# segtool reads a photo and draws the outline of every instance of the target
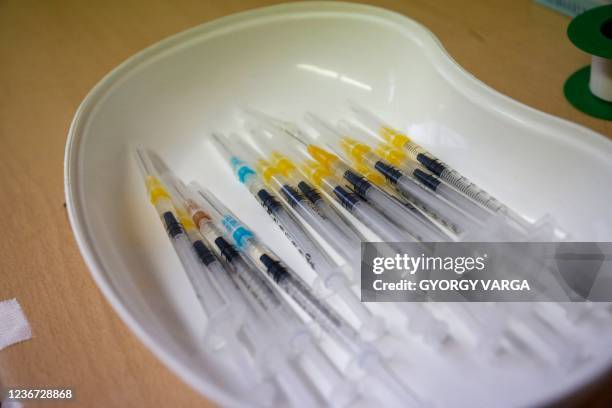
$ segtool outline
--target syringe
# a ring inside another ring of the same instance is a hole
[[[240,181],[247,186],[249,190],[255,197],[259,197],[260,202],[282,227],[296,248],[301,249],[312,269],[318,274],[326,288],[337,294],[342,301],[346,303],[352,313],[359,319],[363,329],[378,337],[384,329],[382,322],[374,317],[371,313],[359,300],[351,289],[346,277],[339,266],[335,265],[308,230],[302,227],[299,223],[274,197],[258,179],[255,171],[230,150],[227,142],[218,137],[213,137],[219,150],[228,156]]]
[[[181,223],[200,261],[206,266],[212,280],[219,288],[232,311],[233,317],[242,321],[241,328],[244,337],[253,349],[255,353],[256,360],[260,362],[259,367],[263,367],[275,380],[289,400],[296,404],[308,402],[313,403],[317,402],[306,385],[302,383],[294,368],[289,365],[281,352],[283,344],[278,344],[277,337],[270,337],[271,331],[263,331],[260,326],[259,318],[245,302],[235,283],[226,272],[222,264],[203,241],[203,237],[181,203],[177,199],[177,193],[162,176],[171,194],[173,202]],[[275,396],[275,390],[265,383],[266,378],[260,376],[260,370],[256,370],[253,374],[243,378],[256,379],[257,384],[252,391],[258,399],[271,403]],[[242,363],[247,361],[247,354],[242,352],[239,344],[232,342],[228,347],[228,352],[235,353],[232,359],[237,359]],[[236,371],[243,376],[245,371]]]
[[[300,191],[298,185],[289,180],[280,169],[265,158],[264,154],[259,146],[264,144],[256,142],[266,137],[259,132],[253,129],[252,134],[255,138],[251,140],[258,145],[253,146],[247,143],[243,143],[245,149],[251,156],[258,157],[255,167],[260,176],[266,184],[269,187],[279,196],[283,199],[284,203],[290,208],[314,230],[340,255],[348,262],[359,257],[360,241],[349,241],[349,237],[345,236],[342,231],[336,228],[334,224],[315,210]]]
[[[338,157],[312,144],[308,144],[304,141],[309,138],[295,125],[277,119],[257,111],[247,110],[246,112],[250,115],[268,131],[287,135],[294,139],[297,143],[303,145],[311,156],[329,168],[338,178],[348,181],[356,193],[376,207],[390,219],[412,234],[413,239],[420,237],[412,224],[421,224],[422,220],[391,197],[373,185],[362,176],[358,174]],[[301,150],[296,149],[301,154],[305,153]]]
[[[340,212],[335,207],[322,197],[320,193],[307,179],[299,170],[292,160],[288,157],[279,152],[273,151],[270,156],[271,161],[284,175],[295,183],[303,195],[316,207],[319,212],[333,223],[351,243],[357,243],[358,247],[365,238],[357,228]]]
[[[412,197],[409,198],[404,195],[399,193],[397,189],[393,189],[386,179],[379,173],[374,171],[362,164],[354,163],[354,168],[356,172],[364,176],[367,180],[371,182],[416,215],[426,223],[434,222],[448,240],[452,240],[454,235],[458,233],[447,220],[441,218],[437,213],[433,213],[432,210],[426,207]]]
[[[391,164],[374,153],[368,145],[345,135],[354,134],[355,129],[343,127],[341,133],[328,123],[313,114],[306,114],[307,119],[320,134],[330,138],[341,146],[344,158],[367,167],[379,173],[404,196],[420,201],[427,207],[441,215],[437,218],[442,218],[446,220],[446,224],[452,224],[453,230],[471,228],[476,228],[475,220],[491,214],[478,205],[470,201],[469,203],[475,208],[474,213],[478,212],[477,216],[470,214],[472,219],[466,217],[466,211],[473,208],[466,205],[460,211],[454,206],[445,201],[449,197],[453,197],[459,202],[470,200],[446,186],[440,187],[439,181],[425,174],[418,173],[421,178],[417,180],[407,176]],[[425,224],[432,231],[429,236],[437,232],[438,240],[449,238],[439,233],[431,224]],[[445,197],[442,201],[439,196]],[[337,150],[330,146],[334,152]],[[452,190],[448,195],[447,190]],[[443,194],[436,191],[441,190]]]
[[[374,382],[378,382],[392,394],[380,393],[379,397],[384,398],[385,402],[393,406],[404,406],[408,403],[412,405],[420,402],[410,389],[401,383],[389,369],[385,366],[381,356],[372,346],[365,342],[353,328],[325,302],[316,298],[299,276],[281,262],[279,258],[256,237],[237,217],[209,192],[204,189],[197,190],[223,217],[223,225],[239,249],[255,264],[259,265],[261,269],[315,321],[327,333],[341,346],[351,353],[358,364],[370,377]]]
[[[393,188],[393,192],[385,191],[395,196],[401,201],[417,208],[429,219],[448,230],[458,238],[460,238],[462,231],[459,227],[443,216],[428,206],[422,201],[406,192],[402,192],[380,173],[376,172],[377,177],[382,177],[385,185]],[[362,164],[362,165],[355,164],[355,168],[358,172],[363,174],[376,184],[376,181],[369,176],[374,172]],[[374,152],[384,159],[397,167],[401,168],[402,167],[388,159],[380,149],[378,149]],[[424,167],[423,171],[428,171]],[[397,197],[397,193],[401,196]],[[377,185],[382,188],[378,183]],[[385,143],[384,146],[388,146]]]
[[[244,185],[251,194],[260,204],[266,211],[313,269],[317,268],[316,264],[319,263],[324,265],[332,263],[328,255],[307,232],[305,232],[296,219],[286,209],[278,200],[268,187],[263,184],[253,167],[233,152],[228,145],[226,139],[219,135],[213,134],[211,139],[216,149],[229,163],[233,171],[240,183]]]
[[[269,155],[269,161],[287,178],[298,187],[299,191],[310,201],[321,215],[332,222],[335,226],[348,240],[352,245],[354,244],[358,247],[365,238],[361,232],[335,206],[323,198],[319,192],[307,179],[299,170],[293,160],[279,151],[279,146],[283,146],[287,147],[286,138],[280,138],[274,133],[266,132],[262,129],[251,126],[247,126],[248,129],[261,137],[260,141],[266,140],[262,144],[267,147],[267,151]],[[270,148],[272,144],[275,148]]]
[[[322,148],[309,143],[307,149],[311,156],[323,166],[327,167],[336,177],[341,177],[349,183],[358,195],[376,207],[392,221],[407,231],[414,237],[421,241],[428,242],[433,242],[447,240],[447,237],[432,225],[424,222],[422,218],[409,209],[404,206],[370,182],[362,175],[358,173],[337,156]]]
[[[168,172],[163,177],[168,186],[166,192],[172,200],[173,206],[184,229],[191,242],[196,254],[205,266],[203,276],[207,277],[217,284],[224,299],[228,299],[227,306],[231,311],[230,315],[217,315],[225,322],[239,321],[247,340],[255,350],[257,358],[274,378],[293,406],[301,406],[308,407],[319,402],[297,372],[286,360],[289,354],[280,352],[285,345],[279,342],[278,331],[276,325],[272,325],[263,331],[251,309],[247,308],[229,277],[220,263],[203,241],[191,217],[187,215],[185,208],[177,197],[181,196],[176,189],[172,188],[172,175]],[[238,361],[241,365],[235,368],[235,372],[241,374],[240,378],[251,379],[260,377],[248,366],[243,365],[249,360],[241,344],[238,344],[236,334],[238,327],[231,333],[218,333],[214,330],[215,334],[226,337],[227,349],[234,363]],[[260,383],[254,389],[250,390],[260,400],[270,401],[272,395],[271,390]],[[323,365],[319,354],[309,349],[308,355],[316,361],[318,368],[324,370],[330,368]],[[343,387],[344,394],[336,393],[335,397],[340,402],[348,396],[345,391],[350,391]],[[226,255],[231,247],[228,243],[224,248]],[[217,325],[208,329],[216,329]],[[221,243],[219,239],[215,242]],[[253,387],[252,383],[249,388]]]
[[[303,173],[309,178],[310,182],[329,197],[336,201],[357,219],[376,234],[384,241],[389,243],[414,241],[413,237],[393,224],[376,210],[350,190],[346,189],[338,179],[332,175],[329,169],[311,160],[304,162],[302,169]]]
[[[440,345],[452,336],[449,327],[446,321],[437,318],[424,304],[415,302],[395,303],[396,307],[405,314],[407,321],[407,327],[410,332],[419,335],[427,343],[434,347]],[[454,308],[460,319],[467,329],[473,332],[478,339],[479,348],[486,349],[489,354],[493,353],[501,340],[503,325],[499,319],[500,315],[491,311],[479,317],[473,316],[471,310],[485,310],[477,304],[463,303],[457,303]],[[368,169],[363,169],[356,167],[357,171],[365,175],[376,184],[381,182],[381,173],[368,173]],[[569,350],[555,346],[560,340],[554,340],[550,341],[556,353]],[[544,335],[539,335],[545,340]]]
[[[165,228],[171,243],[191,283],[195,293],[208,319],[205,338],[205,350],[208,352],[225,348],[230,356],[232,369],[238,372],[252,373],[253,368],[246,364],[246,351],[238,339],[236,334],[243,321],[243,315],[229,305],[228,300],[221,295],[221,290],[210,278],[210,271],[207,266],[214,257],[205,247],[192,246],[179,219],[173,206],[169,192],[160,180],[147,152],[142,147],[135,150],[135,157],[146,186],[149,198],[156,210]],[[253,373],[250,378],[255,378]]]
[[[407,160],[402,163],[400,170],[411,177],[408,181],[415,181],[425,188],[434,193],[432,197],[441,197],[458,208],[464,213],[469,215],[476,220],[486,220],[494,214],[480,204],[451,187],[425,169],[417,162],[413,160]],[[354,160],[363,162],[379,171],[392,183],[397,185],[401,189],[405,189],[412,193],[414,188],[408,190],[408,182],[398,175],[396,165],[380,156],[378,152],[374,153],[370,147],[352,138],[346,137],[341,140],[341,144],[345,152]],[[339,128],[341,133],[349,135],[359,134],[361,130],[355,126],[345,121],[339,121]]]
[[[427,169],[444,181],[475,201],[481,204],[493,212],[502,215],[506,216],[518,224],[523,228],[530,228],[529,222],[472,182],[467,178],[440,160],[424,148],[399,131],[385,124],[383,120],[379,118],[361,106],[351,103],[351,107],[358,120],[380,138],[394,146],[406,150],[412,158],[420,163]]]
[[[206,212],[203,207],[204,203],[174,175],[167,173],[164,178],[173,186],[173,190],[207,242],[215,251],[217,255],[225,260],[231,273],[217,275],[226,278],[231,276],[238,287],[244,297],[235,301],[249,302],[246,310],[257,316],[259,326],[250,330],[263,331],[270,339],[264,342],[269,345],[278,340],[284,343],[292,353],[298,354],[313,363],[317,371],[316,375],[323,377],[332,390],[326,398],[332,406],[345,406],[355,398],[355,391],[329,359],[317,346],[312,335],[292,308],[277,290],[251,268],[233,246],[226,239],[225,235],[212,220],[210,212],[219,223],[221,216],[211,206]],[[306,404],[308,400],[301,400],[301,403]]]

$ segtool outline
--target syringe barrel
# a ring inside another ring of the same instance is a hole
[[[359,245],[353,245],[344,234],[332,225],[332,222],[324,219],[315,211],[309,207],[299,207],[294,209],[298,215],[310,225],[336,252],[346,260],[350,260],[350,257],[354,255],[354,251]]]
[[[386,215],[397,224],[401,226],[410,233],[412,237],[425,242],[433,242],[446,240],[446,236],[432,224],[426,222],[414,212],[399,203],[381,191],[375,188],[372,188],[367,190],[367,200],[377,207]]]
[[[290,208],[311,208],[305,198],[297,188],[286,180],[282,179],[283,180],[276,180],[279,182],[276,186],[276,192],[286,203]]]
[[[447,183],[452,186],[465,195],[480,203],[494,212],[500,211],[504,206],[503,204],[473,183],[466,177],[461,175],[460,173],[450,168],[446,167],[440,175],[440,178]]]
[[[280,309],[283,305],[283,299],[274,292],[260,276],[255,274],[245,262],[240,258],[236,258],[231,264],[235,271],[237,279],[243,284],[245,288],[251,295],[253,300],[258,303],[267,316],[270,317],[279,313]]]
[[[236,320],[237,326],[250,309],[247,308],[243,295],[239,292],[238,288],[230,276],[221,263],[217,260],[207,265],[207,267],[210,272],[212,280],[217,284],[224,296],[228,301],[228,306],[232,311],[232,319]]]
[[[285,198],[286,202],[291,205],[293,210],[331,246],[336,252],[347,260],[354,256],[355,248],[358,248],[358,245],[351,245],[347,238],[334,224],[331,220],[325,218],[311,206],[307,204],[302,194],[298,193],[297,189],[287,184],[283,184],[280,189],[281,196]]]
[[[408,174],[413,174],[415,170],[425,171],[429,171],[413,158],[409,157],[406,157],[401,163],[398,167],[405,173]]]
[[[262,248],[257,246],[257,242],[253,239],[244,249],[254,256],[253,261],[253,266],[261,275],[258,274],[240,258],[242,262],[234,264],[235,269],[241,284],[245,286],[254,299],[262,306],[268,319],[274,322],[275,326],[282,326],[286,328],[293,351],[301,351],[311,339],[311,335],[307,328],[302,323],[301,319],[282,295],[278,292],[276,288],[270,285],[267,280],[263,275],[268,273],[264,265],[259,260],[258,254],[263,254]]]
[[[289,347],[295,352],[299,352],[311,341],[311,335],[306,327],[301,322],[298,316],[282,296],[266,280],[250,267],[238,253],[228,254],[226,243],[220,246],[219,251],[225,255],[232,272],[233,279],[245,296],[244,300],[248,302],[253,308],[253,312],[258,315],[261,320],[272,327],[284,330],[286,334]],[[217,237],[214,242],[218,243],[222,237]]]
[[[297,185],[299,189],[302,193],[316,208],[323,218],[330,220],[346,237],[359,244],[360,238],[356,235],[352,229],[348,228],[345,221],[332,209],[330,205],[323,197],[320,193],[319,190],[306,181],[302,180]]]
[[[236,272],[233,276],[234,280],[245,296],[246,300],[251,306],[253,311],[258,315],[259,319],[258,324],[263,325],[268,330],[272,329],[283,333],[287,332],[287,344],[292,351],[299,351],[296,345],[295,337],[301,337],[291,332],[297,324],[295,318],[291,313],[291,308],[280,295],[277,297],[276,293],[266,286],[266,282],[265,278],[249,270],[238,271],[242,267],[237,265]],[[307,330],[304,326],[302,331]]]
[[[356,349],[359,338],[358,333],[343,319],[327,305],[318,300],[303,281],[294,273],[288,269],[272,256],[272,252],[253,237],[248,239],[242,249],[261,272],[270,276],[273,281],[284,291],[310,316],[328,333],[344,346],[350,347],[351,351]]]
[[[340,184],[338,180],[337,180],[333,177],[325,177],[321,179],[319,188],[326,193],[329,196],[335,199],[334,189]]]
[[[447,184],[441,182],[436,189],[436,193],[437,193],[466,213],[474,218],[484,222],[493,215],[490,210],[477,203],[470,198],[462,194]]]
[[[338,269],[333,263],[325,251],[318,246],[314,238],[310,236],[306,232],[299,224],[296,219],[283,208],[276,212],[274,216],[294,245],[300,252],[312,268],[324,279],[326,279],[333,274],[338,273]]]
[[[314,203],[310,204],[309,203],[299,186],[291,184],[285,178],[279,177],[271,177],[271,181],[275,186],[275,190],[279,196],[283,198],[284,202],[297,213],[314,229],[325,239],[331,241],[335,237],[329,227],[324,224],[324,218],[317,211],[314,206]],[[307,191],[312,198],[312,190],[307,190]]]
[[[352,214],[382,239],[384,242],[398,242],[413,241],[414,239],[394,225],[366,202],[360,201],[353,206]]]
[[[315,263],[319,265],[319,269],[321,273],[325,273],[327,264],[331,267],[330,262],[325,256],[322,251],[301,227],[293,216],[287,212],[285,208],[278,200],[260,181],[253,178],[249,180],[247,186],[249,190],[264,208],[287,237],[300,253],[313,268],[316,269]]]
[[[441,179],[432,174],[427,170],[422,168],[419,163],[411,159],[406,159],[401,170],[405,170],[407,174],[411,175],[411,178],[417,181],[423,186],[439,195],[473,218],[479,220],[485,220],[492,215],[486,207],[465,195],[455,189]]]
[[[397,186],[398,190],[409,198],[414,198],[420,201],[426,206],[438,214],[453,226],[453,230],[462,232],[477,227],[477,223],[472,219],[457,209],[435,196],[435,194],[429,191],[407,176],[404,176],[398,179]]]
[[[313,210],[310,206],[304,204],[304,199],[297,191],[286,183],[286,180],[280,178],[276,180],[280,186],[279,190],[283,195],[288,203],[292,204],[293,210],[328,242],[331,246],[348,259],[352,259],[355,255],[355,251],[359,247],[351,248],[346,248],[346,242],[341,234],[324,223],[320,215]],[[310,260],[313,261],[315,271],[319,274],[328,288],[335,292],[339,293],[344,301],[351,306],[351,311],[365,323],[370,317],[366,308],[358,301],[354,295],[351,297],[347,291],[348,283],[344,275],[339,273],[338,269],[329,262],[324,257],[318,258],[311,257]],[[309,241],[299,242],[299,234],[296,239],[301,248],[309,248],[308,246],[312,241],[311,237],[305,234],[305,238]],[[319,252],[317,248],[313,248],[309,250],[311,255],[317,256]],[[290,230],[292,224],[288,221],[283,224]],[[297,231],[291,234],[295,237],[301,231]]]
[[[170,239],[193,287],[199,301],[206,313],[209,317],[213,316],[227,306],[226,301],[222,298],[210,277],[210,271],[201,262],[196,256],[191,244],[185,234],[181,233]]]
[[[427,218],[429,222],[433,222],[430,220],[435,220],[435,222],[441,225],[449,231],[455,234],[459,234],[463,231],[458,226],[454,224],[449,220],[445,218],[440,214],[436,212],[428,206],[423,203],[422,201],[411,195],[407,191],[402,191],[396,188],[396,192],[399,193],[402,202],[410,208],[411,207],[417,208],[421,213],[421,218]]]
[[[482,205],[494,213],[507,216],[524,228],[529,226],[525,219],[499,201],[460,173],[441,161],[414,142],[408,142],[403,147],[410,155],[414,159],[426,168],[434,173],[442,180],[476,202]]]
[[[418,144],[410,140],[401,146],[406,150],[410,158],[419,162],[426,168],[433,172],[437,175],[443,170],[444,165],[426,150]]]
[[[444,240],[446,237],[432,225],[424,222],[421,218],[375,186],[358,173],[347,167],[347,170],[342,172],[342,177],[351,184],[356,193],[366,200],[383,213],[391,220],[410,233],[405,233],[405,238],[401,241],[413,241],[419,239],[426,241],[437,241]],[[398,179],[404,177],[399,171]]]
[[[358,253],[362,239],[350,222],[341,217],[331,205],[322,199],[315,204],[323,215],[332,222],[343,235],[348,244],[351,248],[355,248]]]
[[[280,287],[315,321],[332,337],[343,346],[348,348],[351,353],[361,349],[359,333],[346,321],[326,304],[319,300],[315,296],[301,279],[295,275],[285,275],[285,276],[277,281]]]

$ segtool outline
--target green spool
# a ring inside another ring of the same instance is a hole
[[[591,9],[581,14],[572,20],[567,29],[567,34],[572,43],[582,50],[594,56],[612,60],[612,4]],[[591,92],[589,86],[591,71],[590,65],[580,69],[571,75],[564,84],[564,92],[566,99],[577,109],[591,116],[607,120],[612,120],[612,103],[598,97]]]

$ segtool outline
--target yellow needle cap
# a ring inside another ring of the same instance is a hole
[[[385,126],[380,129],[380,135],[390,144],[396,147],[403,147],[406,143],[410,142],[410,138],[394,129]]]
[[[151,203],[155,205],[160,199],[165,199],[170,200],[170,196],[166,189],[163,185],[156,177],[152,176],[148,176],[146,179],[146,185],[148,190]]]
[[[343,137],[340,142],[341,146],[347,155],[354,161],[359,163],[363,161],[363,155],[367,153],[371,152],[371,148],[365,144],[361,143],[354,139],[347,137]]]
[[[376,185],[380,186],[384,186],[386,182],[385,178],[380,173],[373,171],[363,164],[355,163],[355,170],[359,173],[363,175],[369,180]]]
[[[310,155],[318,162],[324,166],[331,166],[339,160],[337,156],[317,146],[310,144],[307,149]]]
[[[271,163],[263,159],[257,161],[255,166],[256,170],[260,175],[266,184],[270,184],[271,178],[280,173]]]
[[[387,161],[395,166],[400,166],[402,162],[406,160],[407,156],[404,151],[389,144],[381,143],[377,147],[375,151],[380,157]]]
[[[325,167],[316,162],[310,160],[306,160],[302,166],[302,170],[311,183],[317,187],[321,187],[322,179],[324,178],[331,177],[331,172]]]
[[[294,163],[289,158],[278,152],[275,151],[271,153],[270,158],[272,162],[279,172],[286,176],[288,176],[297,169]]]
[[[179,221],[183,226],[185,230],[193,230],[197,229],[197,228],[191,217],[183,210],[181,209],[176,209],[177,214]]]

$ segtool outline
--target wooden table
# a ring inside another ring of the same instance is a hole
[[[160,363],[130,332],[104,300],[87,271],[75,244],[65,212],[62,170],[65,139],[72,116],[87,92],[110,70],[132,54],[174,33],[225,15],[273,3],[265,0],[235,1],[175,0],[69,1],[4,0],[0,2],[0,208],[0,263],[0,300],[17,297],[33,327],[34,339],[0,351],[0,381],[6,385],[41,386],[70,386],[75,390],[78,406],[130,407],[135,406],[205,406],[210,404],[184,384]],[[612,123],[590,118],[574,109],[565,101],[562,91],[564,80],[578,68],[588,63],[588,57],[571,45],[564,32],[570,19],[530,1],[484,0],[466,2],[458,0],[375,1],[371,3],[411,16],[431,29],[458,62],[482,81],[517,100],[541,110],[584,125],[612,137]],[[612,404],[612,392],[598,391],[590,399],[590,403]]]

